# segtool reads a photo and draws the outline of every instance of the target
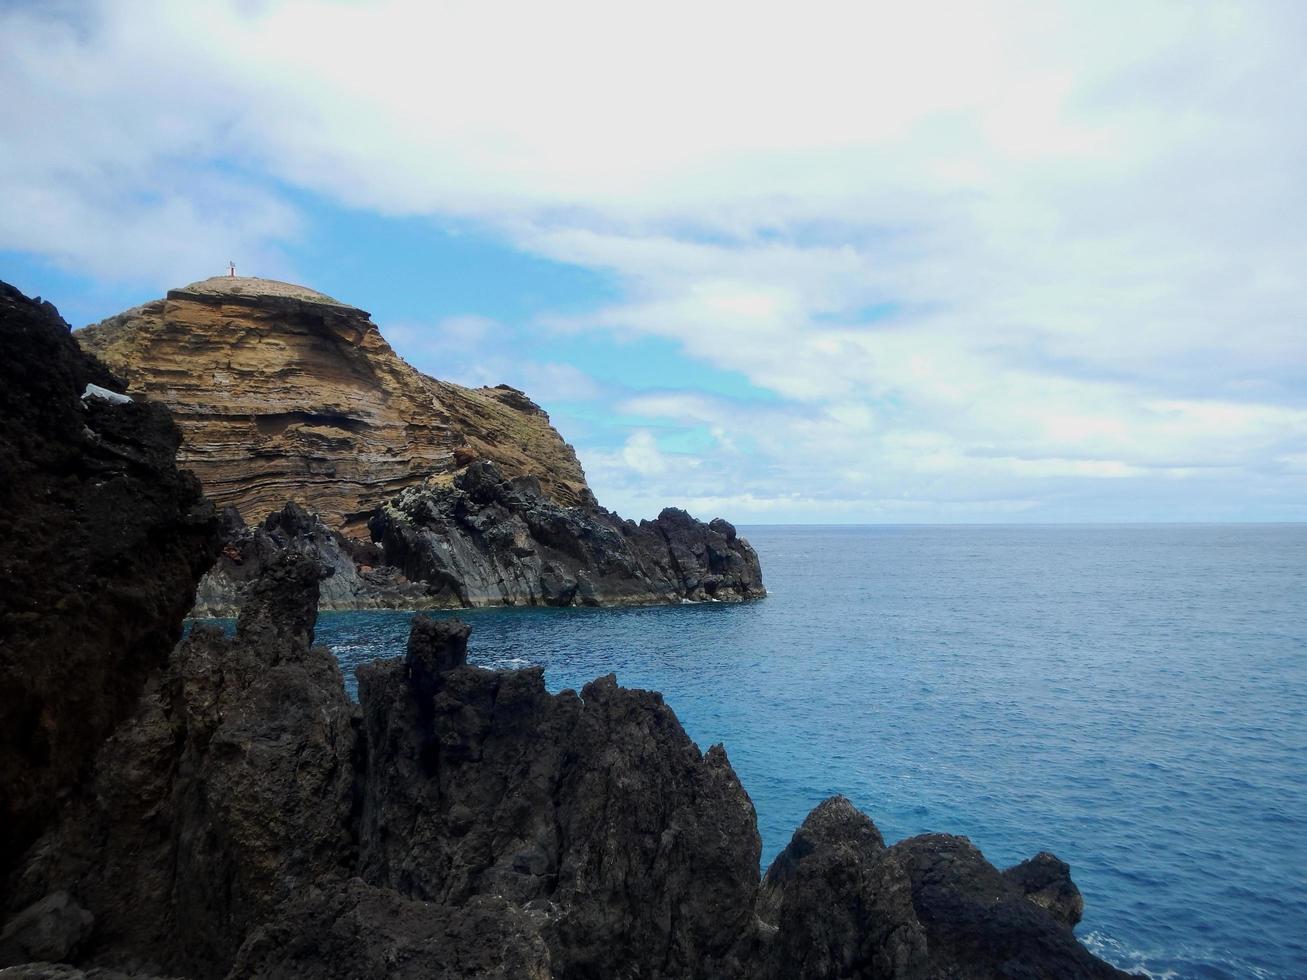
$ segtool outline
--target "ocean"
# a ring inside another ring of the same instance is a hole
[[[543,665],[549,689],[575,688],[610,671],[626,686],[660,689],[700,748],[722,741],[759,814],[765,867],[813,806],[840,792],[871,816],[889,841],[931,830],[966,835],[1000,868],[1047,849],[1069,862],[1087,907],[1077,933],[1094,952],[1126,969],[1175,978],[1303,978],[1307,970],[1307,525],[743,527],[760,554],[770,598],[747,605],[707,604],[620,610],[495,609],[460,613],[472,626],[471,661],[488,667]],[[354,665],[403,652],[409,613],[326,613],[319,619],[318,640],[334,649],[352,686]]]

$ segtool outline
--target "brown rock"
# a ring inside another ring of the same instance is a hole
[[[468,389],[422,375],[395,354],[367,313],[304,287],[262,279],[220,277],[193,284],[76,333],[79,342],[128,380],[129,390],[169,406],[185,436],[179,460],[199,476],[206,494],[220,506],[234,505],[250,524],[291,500],[312,507],[331,528],[360,528],[369,512],[403,488],[450,475],[475,458],[493,459],[507,475],[534,474],[549,497],[567,505],[592,500],[576,455],[552,427],[546,414],[513,388]]]

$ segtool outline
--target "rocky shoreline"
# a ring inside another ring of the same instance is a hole
[[[1124,977],[1074,938],[1081,902],[1066,865],[1046,853],[1001,873],[965,838],[934,833],[887,846],[872,822],[839,796],[818,805],[763,876],[755,810],[720,744],[701,752],[657,692],[623,689],[610,674],[574,691],[548,693],[540,668],[496,672],[467,665],[468,628],[454,620],[414,619],[405,655],[359,669],[359,703],[351,703],[332,652],[312,643],[323,585],[335,577],[316,552],[285,545],[316,530],[303,511],[288,509],[250,535],[272,543],[246,581],[235,635],[202,624],[174,647],[197,583],[222,545],[218,516],[171,459],[177,433],[157,407],[80,398],[88,382],[119,392],[116,380],[74,346],[56,312],[5,287],[0,314],[0,364],[5,365],[0,460],[21,479],[5,482],[4,517],[0,564],[10,584],[0,614],[0,720],[4,721],[0,870],[0,978],[506,978],[897,978],[907,980]],[[474,517],[533,487],[480,470],[447,512]],[[675,512],[664,529],[634,529],[625,546],[643,563],[644,536],[661,534],[669,557],[661,580],[689,588]],[[719,526],[701,554],[729,565],[731,536]],[[539,558],[556,543],[523,518]],[[65,556],[45,572],[32,556]]]
[[[283,551],[311,555],[331,573],[322,588],[322,610],[393,609],[421,610],[513,605],[580,606],[661,604],[685,601],[742,601],[766,596],[758,555],[729,522],[719,519],[706,524],[677,509],[668,507],[653,521],[629,522],[596,505],[566,507],[545,497],[535,477],[505,478],[493,463],[478,460],[446,486],[410,488],[376,511],[368,522],[372,542],[348,538],[293,502],[251,529],[230,506],[222,515],[223,548],[216,562],[199,584],[191,617],[236,617],[252,582]]]

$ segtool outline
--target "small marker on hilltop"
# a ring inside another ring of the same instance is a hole
[[[235,278],[236,274],[234,262],[229,259],[229,277]]]

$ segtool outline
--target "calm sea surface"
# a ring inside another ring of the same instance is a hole
[[[472,662],[498,667],[543,664],[550,689],[574,688],[611,670],[624,685],[660,689],[700,747],[722,741],[758,811],[767,863],[817,802],[839,791],[870,815],[890,840],[932,830],[968,835],[1000,868],[1047,848],[1069,862],[1087,903],[1079,935],[1099,956],[1162,978],[1307,978],[1307,525],[1076,527],[756,527],[743,530],[761,555],[770,598],[747,606],[714,604],[628,610],[486,610],[470,612]],[[402,652],[409,615],[394,613],[324,613],[317,638],[334,649],[352,686],[355,664]]]

